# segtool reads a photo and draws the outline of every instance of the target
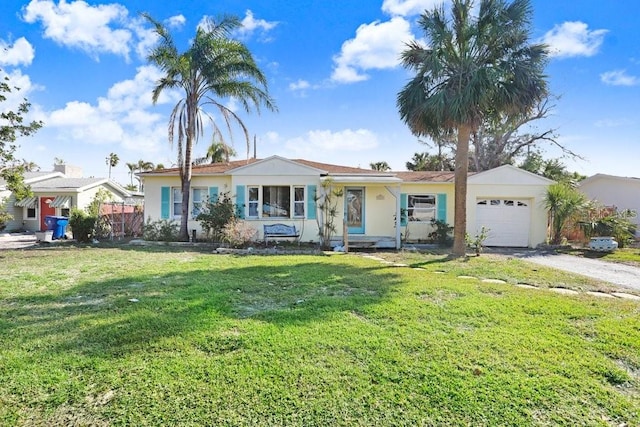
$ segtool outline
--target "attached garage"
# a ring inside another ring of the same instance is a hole
[[[517,247],[525,247],[529,246],[530,239],[531,217],[531,201],[527,199],[499,198],[481,198],[476,200],[476,230],[481,230],[484,226],[488,231],[488,236],[484,243],[488,246]]]
[[[510,165],[505,165],[494,169],[471,175],[468,180],[467,205],[467,233],[472,236],[478,235],[482,227],[489,229],[488,238],[483,242],[487,246],[520,247],[534,247],[546,241],[547,235],[547,213],[544,204],[547,188],[553,181]]]

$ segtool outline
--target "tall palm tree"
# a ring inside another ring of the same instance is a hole
[[[171,113],[168,131],[169,140],[172,145],[177,132],[178,165],[182,184],[182,210],[180,232],[180,240],[188,240],[188,215],[192,169],[193,146],[203,134],[203,118],[208,116],[213,126],[213,141],[224,141],[222,130],[204,110],[204,106],[211,106],[219,112],[225,124],[226,129],[231,137],[231,124],[235,123],[240,127],[245,137],[248,155],[250,144],[248,130],[238,115],[223,103],[231,97],[240,103],[246,112],[250,112],[253,106],[259,113],[261,104],[271,110],[276,110],[275,103],[268,94],[266,78],[257,65],[249,49],[242,43],[230,38],[230,32],[241,25],[237,17],[226,16],[217,21],[208,19],[205,25],[199,26],[187,50],[180,54],[168,29],[145,13],[143,16],[152,24],[159,38],[159,44],[153,48],[148,57],[148,61],[158,66],[165,74],[154,89],[152,99],[155,104],[163,90],[178,88],[182,90],[184,97],[176,104]]]
[[[136,170],[140,172],[150,171],[154,169],[154,163],[140,159],[137,163],[136,166]],[[141,178],[137,178],[138,180],[138,191],[142,192],[143,191],[143,187],[142,180],[139,179]]]
[[[133,187],[134,187],[133,181],[134,175],[138,167],[138,164],[136,163],[131,163],[127,162],[126,165],[129,170],[130,180],[130,186]]]
[[[105,160],[108,167],[108,178],[111,179],[111,171],[112,167],[116,167],[119,162],[119,156],[115,153],[112,152],[107,156]]]
[[[532,11],[529,0],[515,0],[509,4],[504,0],[481,0],[477,16],[473,15],[473,0],[452,0],[451,21],[446,16],[443,5],[421,15],[419,24],[424,33],[428,48],[417,41],[410,42],[400,56],[404,67],[417,73],[398,94],[397,103],[401,118],[416,136],[430,136],[435,139],[456,134],[455,177],[454,242],[453,255],[465,256],[466,204],[470,136],[484,120],[496,117],[501,113],[516,114],[529,111],[548,93],[543,71],[547,61],[547,49],[543,44],[529,44]]]

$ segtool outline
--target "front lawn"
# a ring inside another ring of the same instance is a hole
[[[222,255],[165,249],[70,247],[0,252],[0,379],[0,425],[205,425],[344,426],[435,425],[512,426],[583,425],[640,425],[640,304],[635,301],[599,298],[582,293],[570,297],[543,289],[558,286],[586,290],[600,289],[601,285],[586,279],[520,262],[485,256],[462,261],[435,255],[389,253],[379,255],[404,267],[357,254],[337,255],[253,256]],[[481,278],[500,279],[508,283],[482,283]],[[534,284],[542,289],[519,288],[518,283]]]

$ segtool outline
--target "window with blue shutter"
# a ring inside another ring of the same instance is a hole
[[[317,208],[316,203],[316,185],[307,185],[307,219],[316,219],[316,212]]]
[[[443,193],[441,194],[437,194],[437,208],[436,219],[439,220],[446,222],[447,218],[447,205],[446,207],[447,199],[447,195]]]
[[[209,187],[209,202],[212,203],[216,203],[218,200],[218,187]]]
[[[163,187],[165,186],[161,187],[161,219],[169,219],[170,215],[170,187]]]
[[[408,222],[408,194],[404,193],[402,193],[400,197],[401,216],[401,220],[400,225],[402,226],[406,226]]]
[[[237,214],[239,218],[244,219],[245,217],[245,186],[243,185],[237,185],[236,188],[236,204]]]

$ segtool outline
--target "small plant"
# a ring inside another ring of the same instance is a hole
[[[476,257],[480,255],[483,250],[485,240],[488,238],[489,229],[483,226],[482,225],[480,232],[472,238],[468,233],[465,234],[465,238],[467,246],[475,250]]]
[[[208,201],[203,207],[201,212],[197,215],[196,219],[200,224],[208,240],[220,241],[223,240],[223,236],[226,225],[236,218],[236,207],[232,202],[229,192],[225,192],[220,194],[217,201]]]
[[[225,225],[222,231],[222,240],[234,248],[243,247],[255,241],[257,236],[257,231],[246,222],[234,217]]]
[[[448,224],[443,220],[436,220],[435,218],[431,220],[431,224],[434,229],[428,236],[431,241],[438,244],[442,246],[451,246],[453,242],[452,233],[453,227]]]
[[[338,211],[338,199],[344,195],[343,189],[337,189],[333,187],[332,179],[328,179],[321,182],[321,193],[313,196],[319,212],[317,216],[317,220],[319,231],[320,244],[323,249],[329,249],[330,245],[331,237],[338,231],[335,223]]]
[[[152,221],[150,217],[143,227],[143,239],[150,241],[163,241],[170,242],[179,240],[179,225],[176,221],[164,219],[160,220]]]

